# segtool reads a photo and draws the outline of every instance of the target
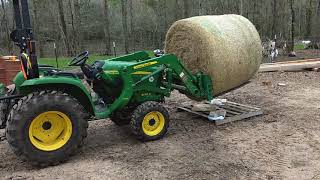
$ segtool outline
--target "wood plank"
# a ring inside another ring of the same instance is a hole
[[[264,63],[267,65],[272,64],[270,65],[275,64],[285,64],[298,63],[313,62],[320,61],[320,58],[316,58],[314,59],[304,59],[291,61],[287,61],[272,63]]]
[[[320,66],[320,59],[311,59],[309,60],[305,60],[293,61],[276,63],[262,64],[260,67],[259,72],[266,72],[283,71],[295,71],[299,70],[308,69],[319,68]]]

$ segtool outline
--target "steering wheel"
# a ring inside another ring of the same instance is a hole
[[[84,52],[75,57],[68,65],[71,66],[83,66],[86,62],[89,57],[89,52],[87,51]]]

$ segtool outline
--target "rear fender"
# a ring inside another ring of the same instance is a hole
[[[18,90],[22,84],[26,81],[22,72],[21,70],[18,74],[17,72],[17,75],[14,77],[13,82],[17,88]]]
[[[20,86],[19,89],[19,93],[22,95],[26,95],[35,91],[48,90],[54,90],[61,91],[67,93],[77,99],[90,114],[94,116],[94,107],[91,96],[90,94],[82,83],[81,81],[82,80],[65,77],[44,77],[40,78],[34,79],[24,81]]]

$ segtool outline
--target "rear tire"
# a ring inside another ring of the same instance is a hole
[[[8,105],[7,101],[1,101],[0,104],[0,129],[4,129],[6,126],[7,118],[9,113],[8,112]]]
[[[169,127],[169,114],[165,107],[164,107],[160,104],[156,102],[150,101],[151,102],[146,102],[137,107],[133,113],[130,125],[132,131],[134,135],[136,135],[137,139],[141,140],[142,141],[151,141],[160,139],[164,137]]]
[[[33,165],[42,167],[51,165],[55,165],[65,161],[81,147],[84,139],[87,135],[88,122],[89,116],[81,104],[74,98],[62,92],[52,91],[41,91],[32,93],[20,99],[18,103],[14,105],[10,113],[7,124],[6,135],[8,141],[15,154],[24,161],[28,161]]]
[[[7,121],[9,113],[10,113],[11,107],[12,109],[14,102],[13,104],[12,100],[4,100],[0,102],[0,129],[4,129],[6,126]]]

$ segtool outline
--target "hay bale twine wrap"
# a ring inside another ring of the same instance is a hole
[[[170,28],[166,37],[165,52],[174,54],[178,56],[186,66],[189,69],[193,72],[196,72],[200,70],[210,75],[213,81],[214,95],[218,95],[236,88],[249,81],[256,73],[261,63],[262,57],[262,49],[260,37],[254,25],[247,19],[238,15],[223,15],[219,16],[201,16],[180,20],[174,23]]]

